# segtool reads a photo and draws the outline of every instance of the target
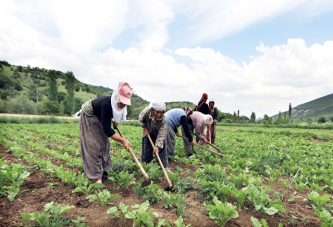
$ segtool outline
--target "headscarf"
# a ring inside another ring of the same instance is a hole
[[[204,93],[203,94],[198,104],[195,109],[197,112],[199,110],[202,104],[206,103],[206,102],[208,98],[208,94]]]
[[[208,128],[207,128],[208,126],[206,125],[209,125],[213,123],[213,119],[211,115],[207,114],[205,114],[204,117],[204,125],[205,123],[204,131],[204,135],[206,135]]]
[[[186,106],[182,108],[185,112],[186,116],[189,117],[193,112],[191,108]]]
[[[162,111],[166,111],[166,106],[164,102],[151,102],[149,106],[150,107],[154,109],[155,110]]]
[[[118,90],[119,98],[122,103],[126,105],[131,105],[132,88],[130,86],[127,82],[120,82],[118,86]]]
[[[117,105],[117,103],[121,102],[120,100],[120,96],[118,92],[118,91],[115,90],[112,94],[111,99],[111,104],[112,108],[113,116],[114,121],[118,124],[121,120],[125,122],[126,121],[127,111],[127,107],[125,106],[124,108],[120,109]]]
[[[154,122],[158,121],[162,121],[164,117],[164,116],[159,119],[156,119],[154,115],[153,110],[156,110],[165,112],[166,108],[166,106],[164,102],[151,102],[149,105],[150,109],[149,118],[150,119]]]
[[[212,124],[213,123],[213,119],[211,115],[207,114],[205,115],[204,116],[204,122],[207,126],[207,124]]]

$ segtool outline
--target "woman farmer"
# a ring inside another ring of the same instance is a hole
[[[109,138],[121,143],[126,150],[128,150],[131,143],[116,133],[111,127],[111,120],[114,119],[116,125],[122,120],[126,120],[126,115],[127,113],[126,106],[131,104],[132,89],[128,83],[124,82],[120,82],[117,89],[113,92],[112,96],[102,96],[88,101],[82,105],[82,111],[80,119],[80,136],[81,152],[83,163],[84,171],[88,178],[95,181],[97,183],[102,183],[102,176],[108,171],[112,171],[112,164],[110,154],[110,145]]]
[[[200,144],[201,143],[208,143],[208,141],[206,138],[207,129],[210,124],[212,124],[213,120],[211,115],[207,114],[202,114],[201,112],[195,111],[189,116],[188,121],[189,127],[191,131],[195,130],[196,141]],[[193,146],[192,146],[184,141],[185,145],[185,149],[187,153],[188,156],[191,156],[193,153]]]
[[[214,99],[210,99],[209,101],[210,115],[211,115],[213,119],[213,123],[211,124],[210,131],[209,136],[210,134],[210,141],[213,145],[215,142],[216,133],[216,129],[217,117],[218,117],[216,108],[214,107],[215,103]]]
[[[164,113],[166,109],[166,106],[164,102],[152,102],[149,106],[142,110],[142,111],[139,115],[139,122],[143,128],[142,147],[141,162],[150,163],[153,159],[153,153],[158,153],[159,156],[164,167],[167,171],[170,171],[168,167],[168,161],[166,148],[166,144],[165,142],[167,134],[167,124],[165,118]],[[148,135],[150,135],[154,145],[153,148],[149,140]]]
[[[206,103],[208,98],[208,94],[204,93],[203,93],[201,98],[194,110],[197,111],[198,111],[204,114],[209,114],[209,107],[207,103]]]
[[[168,126],[167,139],[167,153],[169,157],[174,155],[175,151],[174,152],[175,144],[175,134],[179,137],[181,137],[180,132],[179,134],[178,127],[180,126],[182,127],[182,131],[183,137],[187,138],[188,142],[192,145],[196,142],[194,142],[189,128],[187,123],[187,119],[193,112],[191,108],[189,107],[184,107],[182,108],[175,108],[168,111],[165,114],[166,121]],[[184,143],[185,141],[187,139],[184,139]]]

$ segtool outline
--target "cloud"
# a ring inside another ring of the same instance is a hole
[[[332,93],[333,53],[333,39],[307,47],[305,39],[290,39],[281,44],[270,45],[263,43],[256,46],[257,53],[252,55],[248,62],[238,62],[222,52],[202,45],[201,41],[215,40],[250,27],[256,23],[263,23],[297,9],[305,14],[310,15],[306,6],[310,1],[279,1],[268,4],[264,1],[249,2],[240,0],[235,3],[227,1],[111,1],[101,1],[99,5],[80,1],[18,1],[1,1],[0,16],[1,21],[11,21],[0,25],[0,59],[15,65],[26,65],[63,71],[72,71],[79,80],[85,83],[112,88],[116,87],[119,81],[128,81],[138,95],[146,100],[183,101],[198,102],[203,92],[207,92],[210,98],[214,98],[217,106],[221,111],[231,113],[240,110],[240,114],[250,117],[252,110],[259,118],[265,114],[272,115],[288,109],[289,103],[295,106]],[[167,42],[173,42],[174,35],[169,29],[174,23],[179,21],[184,27],[179,34],[184,45],[176,49],[166,49]],[[115,41],[120,42],[123,34],[133,39],[125,41],[122,49],[115,45]],[[319,0],[320,6],[331,6],[327,1]],[[320,9],[319,5],[314,5],[315,9]]]

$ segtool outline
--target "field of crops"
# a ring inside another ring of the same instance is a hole
[[[227,126],[218,126],[216,144],[220,149],[223,159],[199,147],[195,147],[195,154],[190,158],[186,157],[181,139],[177,137],[175,158],[169,163],[172,173],[168,174],[173,186],[173,191],[164,191],[167,182],[157,161],[143,166],[152,181],[148,187],[142,187],[143,178],[139,169],[127,151],[112,140],[111,156],[114,170],[104,179],[103,184],[95,184],[87,180],[83,172],[80,150],[78,121],[65,124],[0,124],[0,226],[130,226],[134,223],[138,226],[269,226],[333,226],[332,208],[333,176],[333,130],[253,127]],[[141,151],[141,128],[133,124],[121,124],[119,128],[126,138],[131,142],[132,148],[139,159]]]

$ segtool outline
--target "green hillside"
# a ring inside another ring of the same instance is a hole
[[[329,117],[333,116],[333,94],[328,95],[311,101],[297,106],[293,108],[292,115],[292,119],[307,118],[325,117]]]
[[[20,113],[11,109],[9,104],[10,100],[17,100],[18,103],[23,99],[22,96],[28,99],[24,101],[29,103],[29,101],[42,105],[43,101],[47,100],[48,94],[47,79],[49,70],[42,68],[26,66],[27,67],[10,65],[7,61],[0,61],[0,97],[1,95],[0,104],[0,112]],[[79,110],[81,105],[88,100],[104,95],[112,95],[113,89],[100,86],[95,86],[83,83],[76,79],[76,83],[75,84],[76,90],[74,95],[76,100],[74,109],[72,114]],[[131,100],[133,105],[128,108],[128,117],[136,119],[143,108],[145,108],[149,103],[148,101],[143,99],[134,93]],[[67,93],[65,86],[65,72],[56,71],[57,76],[58,96],[58,101],[59,103],[63,102]],[[192,103],[184,101],[185,102],[174,102],[166,103],[168,110],[172,108],[187,106],[195,107],[196,106]],[[36,112],[30,112],[30,114],[40,114],[37,108]]]

